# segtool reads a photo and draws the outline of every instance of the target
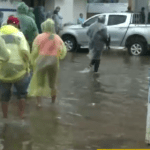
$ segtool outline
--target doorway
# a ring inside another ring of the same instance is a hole
[[[30,7],[43,6],[45,6],[45,0],[21,0],[24,2]]]

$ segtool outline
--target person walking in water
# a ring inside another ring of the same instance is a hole
[[[3,117],[6,118],[8,117],[8,106],[11,96],[11,89],[13,84],[17,90],[18,104],[18,109],[20,118],[23,119],[24,117],[25,103],[27,92],[28,75],[29,71],[29,65],[30,51],[28,43],[23,33],[18,29],[19,27],[19,22],[18,18],[14,17],[9,17],[7,23],[8,25],[3,26],[0,30],[0,35],[4,40],[6,44],[6,47],[9,52],[9,54],[6,50],[5,53],[8,55],[6,60],[1,63],[0,72],[0,77],[1,97],[1,104],[3,113]],[[3,53],[1,53],[0,55],[2,58]]]
[[[38,35],[34,41],[33,44],[33,49],[31,55],[31,63],[33,67],[33,75],[29,86],[28,93],[30,97],[37,97],[37,106],[41,108],[41,98],[44,97],[51,97],[52,99],[52,103],[54,103],[56,98],[57,92],[56,86],[59,64],[59,59],[63,59],[66,55],[67,51],[66,52],[66,47],[62,40],[61,39],[55,32],[55,25],[52,19],[48,19],[43,23],[41,24],[41,28],[43,33]]]
[[[90,40],[90,44],[89,45],[92,56],[91,59],[92,59],[89,66],[89,70],[94,64],[94,72],[97,73],[99,68],[100,62],[100,58],[102,54],[103,48],[104,50],[104,45],[107,44],[108,44],[108,38],[109,40],[108,36],[109,37],[108,35],[106,26],[104,25],[105,21],[105,18],[102,16],[100,16],[96,22],[90,26],[87,32],[87,36],[88,35]]]

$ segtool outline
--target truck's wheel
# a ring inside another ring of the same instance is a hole
[[[69,51],[75,51],[77,47],[77,43],[74,37],[70,36],[66,35],[68,36],[65,36],[62,38],[66,46],[68,52]]]
[[[136,56],[140,56],[145,54],[146,50],[146,46],[144,46],[144,44],[142,42],[138,41],[135,41],[131,42],[128,48],[128,51],[130,55]]]

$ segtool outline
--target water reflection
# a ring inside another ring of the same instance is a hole
[[[36,145],[41,149],[46,149],[50,144],[53,148],[56,144],[57,146],[57,135],[59,138],[59,119],[56,118],[60,117],[60,116],[56,107],[54,106],[50,106],[47,108],[45,107],[39,111],[33,110],[32,109],[32,113],[30,117],[31,125],[31,130],[33,137],[32,135],[34,142],[35,147]],[[42,143],[42,145],[39,145],[39,143]],[[44,101],[43,103],[45,103]]]
[[[135,137],[138,131],[140,135],[145,132],[145,124],[142,126],[138,120],[145,117],[145,108],[141,107],[141,103],[145,104],[144,95],[147,97],[144,87],[145,85],[143,81],[148,73],[147,67],[149,64],[149,60],[145,60],[147,57],[134,57],[130,56],[125,52],[119,51],[121,52],[112,52],[104,53],[102,63],[99,70],[99,74],[94,74],[93,71],[83,74],[77,72],[88,65],[89,61],[85,55],[72,53],[72,55],[68,55],[67,59],[61,64],[64,69],[61,68],[60,76],[62,77],[59,87],[60,91],[58,100],[59,104],[55,105],[51,105],[49,99],[43,99],[43,108],[39,110],[36,109],[35,104],[30,103],[30,124],[23,126],[18,123],[0,124],[0,150],[33,150],[72,149],[84,149],[111,148],[116,144],[116,148],[124,148],[121,146],[127,146],[126,148],[133,146],[138,147],[130,137],[130,131]],[[135,96],[137,101],[141,101],[140,106],[137,102],[134,106],[134,98]],[[135,119],[138,113],[136,107],[140,108],[139,118]],[[129,132],[124,137],[119,134],[123,132]],[[133,130],[136,120],[137,122],[137,130]],[[123,121],[124,119],[132,129],[129,128]],[[133,110],[136,114],[131,114],[129,110]],[[120,143],[116,142],[123,137],[124,138]],[[143,136],[136,136],[142,141]],[[131,144],[126,141],[126,137],[131,143]],[[107,145],[108,140],[111,146]],[[76,60],[81,63],[76,64]],[[69,59],[73,60],[71,64]],[[143,93],[142,98],[139,95]],[[112,139],[109,135],[113,135]]]
[[[0,150],[32,150],[31,140],[31,136],[29,130],[29,126],[24,124],[23,126],[22,124],[17,122],[18,123],[1,124],[0,127]]]

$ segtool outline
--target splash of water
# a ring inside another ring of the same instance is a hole
[[[86,68],[83,70],[78,72],[81,73],[88,73],[92,70],[90,68]]]

